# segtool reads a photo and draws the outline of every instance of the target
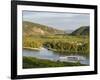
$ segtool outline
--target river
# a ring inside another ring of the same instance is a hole
[[[23,49],[23,51],[22,55],[28,57],[35,57],[41,59],[45,59],[55,61],[59,60],[60,57],[69,56],[77,56],[81,58],[84,58],[84,60],[82,60],[78,61],[82,64],[89,65],[89,58],[85,56],[79,55],[74,55],[72,54],[68,55],[70,54],[66,55],[55,52],[49,50],[45,48],[43,48],[39,50],[40,51],[26,49]],[[71,61],[67,61],[65,62],[69,62]]]

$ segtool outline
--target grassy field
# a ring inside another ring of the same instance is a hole
[[[51,61],[49,60],[39,59],[32,57],[23,57],[23,67],[24,69],[31,68],[40,68],[53,67],[63,67],[68,66],[66,67],[71,66],[85,66],[85,65],[78,63],[80,62],[75,63],[67,62],[62,62],[56,61],[58,62]]]

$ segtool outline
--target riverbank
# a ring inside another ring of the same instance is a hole
[[[33,57],[25,57],[24,55],[23,60],[23,68],[39,68],[52,67],[63,67],[67,66],[65,67],[69,66],[67,67],[72,66],[86,66],[78,62],[77,63],[65,62],[55,61],[57,62],[53,61],[52,61],[44,59],[40,59]]]
[[[42,46],[41,48],[37,48],[27,47],[23,47],[23,49],[31,50],[35,50],[38,51],[42,49]]]
[[[64,55],[69,54],[76,54],[79,55],[77,54],[83,55],[88,57],[89,56],[89,52],[76,51],[63,50],[60,50],[49,48],[46,49],[50,50],[54,52],[58,52],[60,54],[61,53],[62,54],[66,54]]]
[[[48,48],[44,47],[46,48],[42,47],[38,48],[27,47],[23,47],[23,49],[36,51],[40,51],[44,49],[46,49],[54,52],[59,54],[68,55],[73,54],[73,55],[77,54],[75,55],[80,55],[88,57],[89,55],[89,53],[84,53],[80,51],[75,52],[75,51],[62,50],[52,49],[53,48]]]

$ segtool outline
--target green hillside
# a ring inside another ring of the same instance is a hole
[[[57,33],[61,34],[65,32],[64,31],[60,30],[50,27],[49,27],[45,25],[43,25],[36,23],[25,21],[23,21],[23,35],[28,35],[26,36],[33,35],[47,35],[51,34],[49,35],[54,34],[59,34]]]
[[[89,26],[83,26],[79,28],[72,32],[71,35],[89,35]]]

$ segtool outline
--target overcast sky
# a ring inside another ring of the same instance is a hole
[[[29,21],[42,24],[52,27],[63,30],[74,30],[80,27],[81,26],[89,26],[90,24],[90,15],[88,14],[72,13],[66,13],[68,12],[64,13],[50,12],[43,12],[29,11],[23,11],[23,21]]]

